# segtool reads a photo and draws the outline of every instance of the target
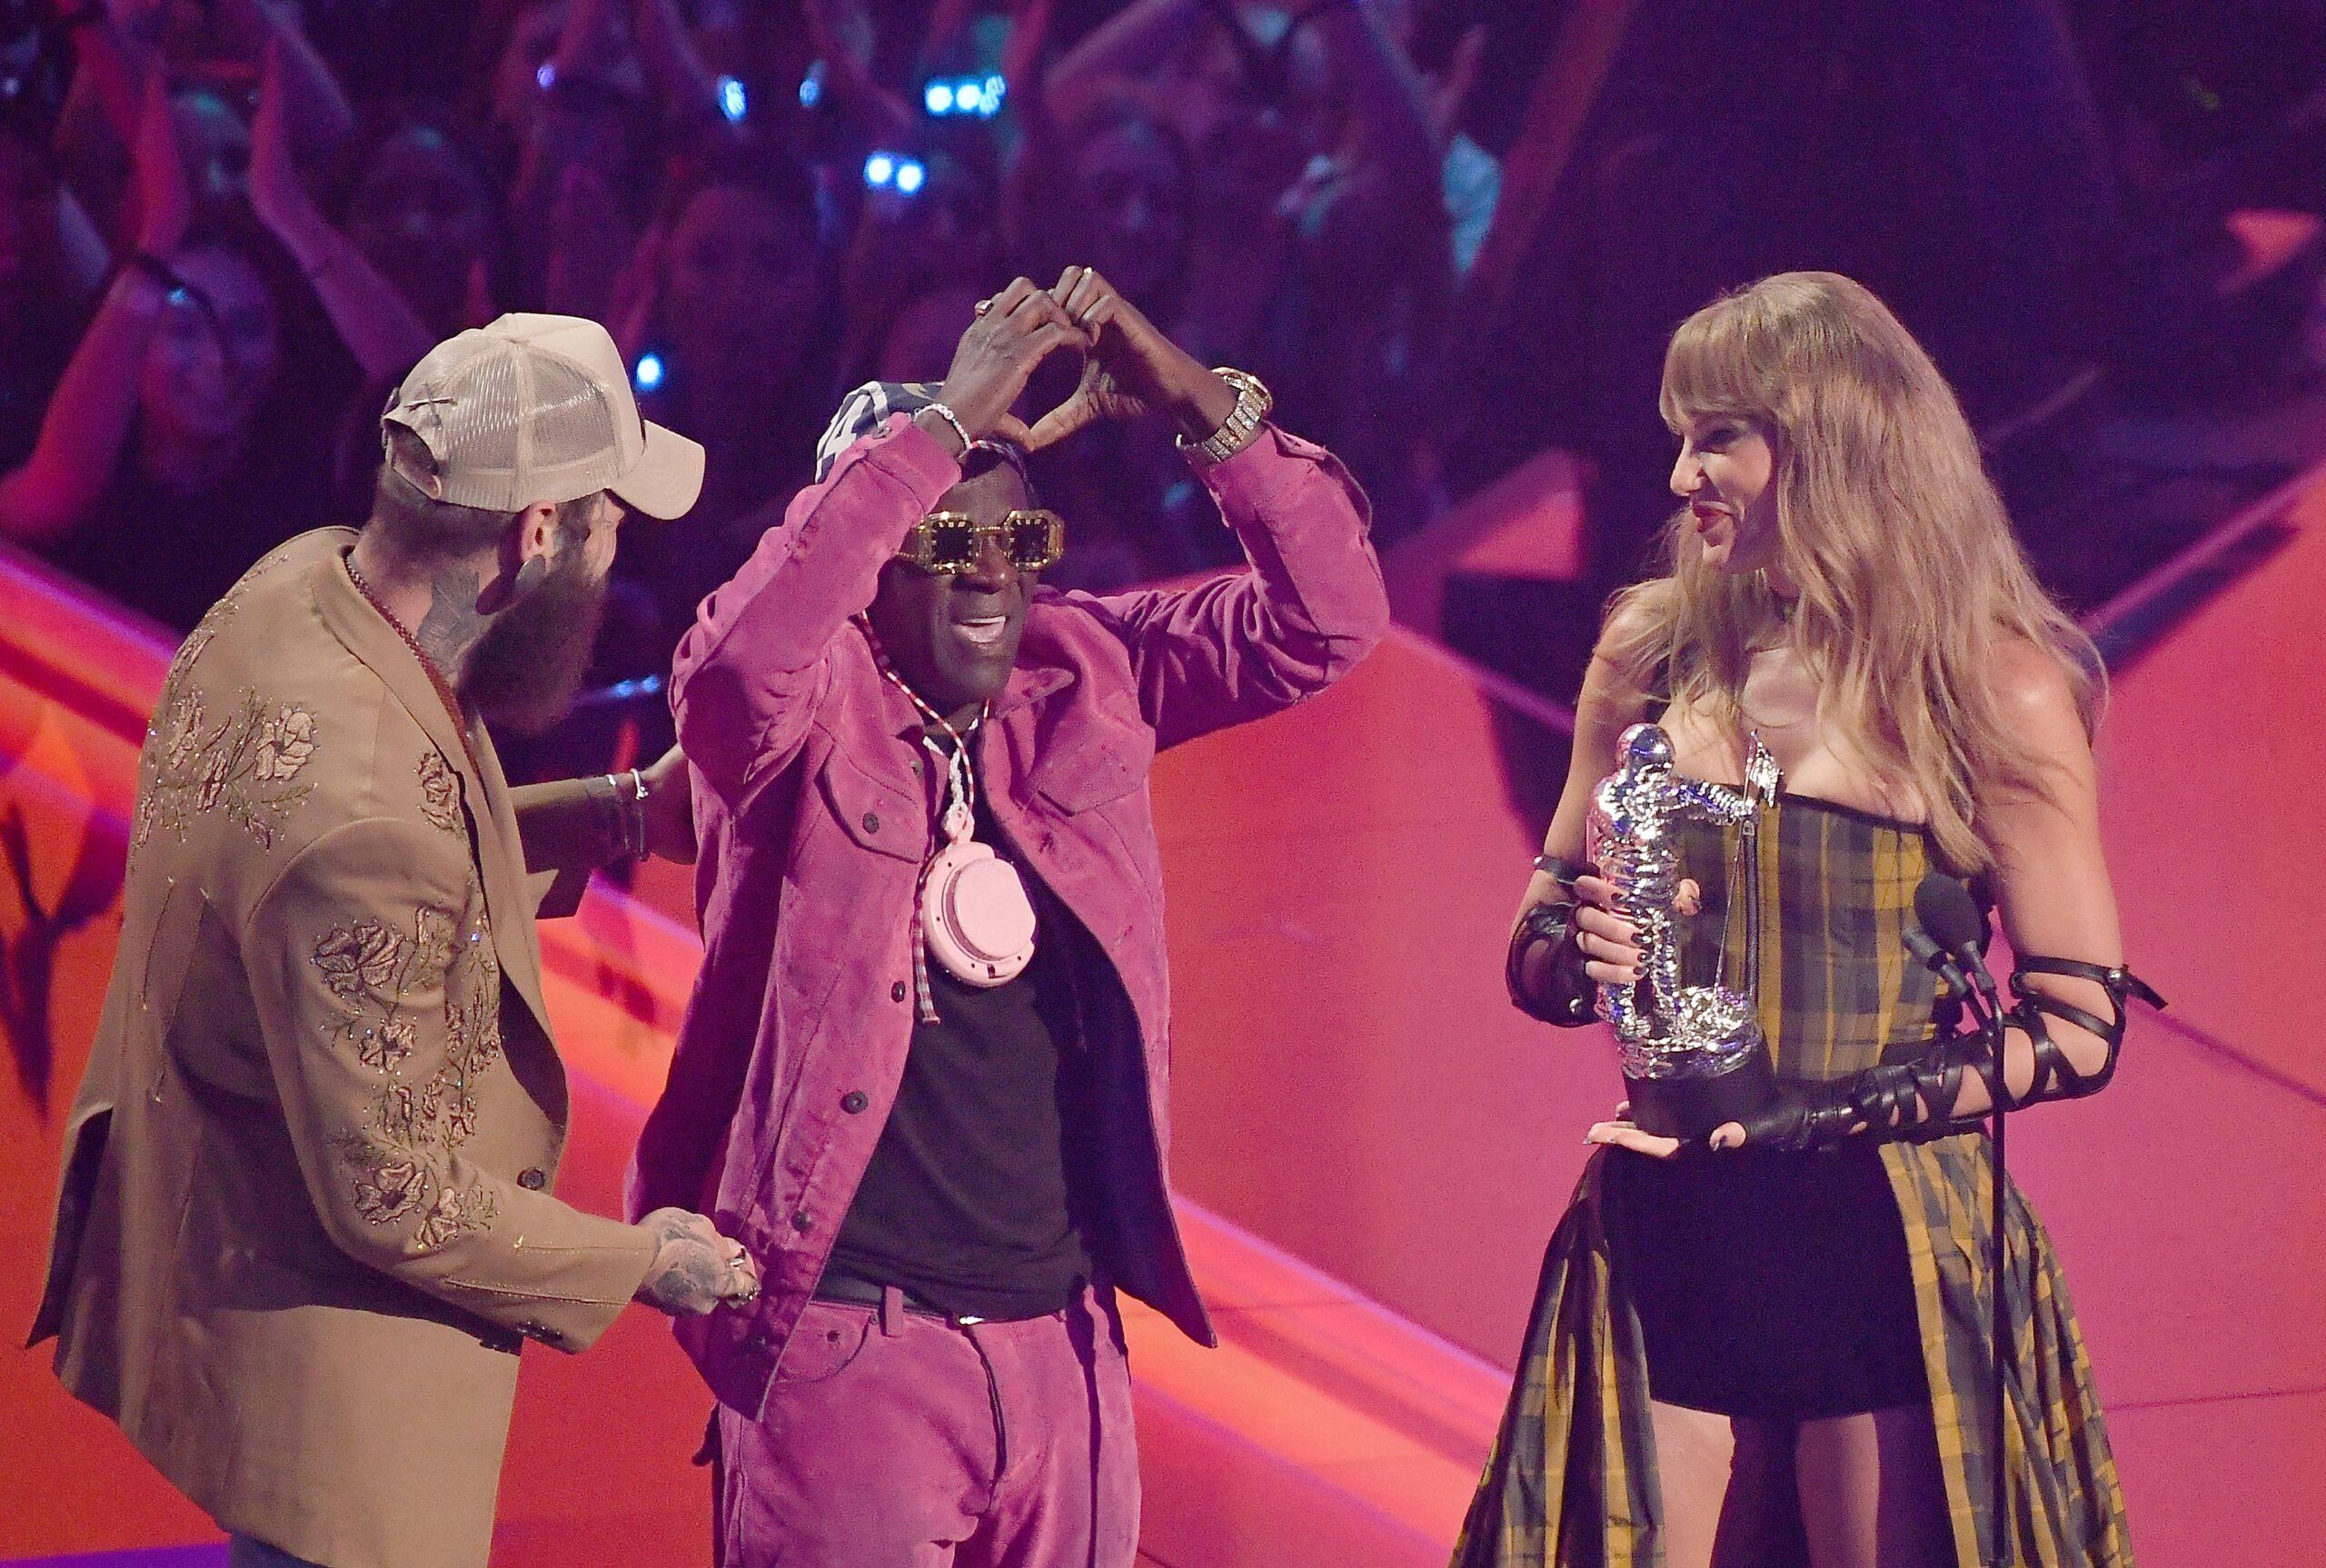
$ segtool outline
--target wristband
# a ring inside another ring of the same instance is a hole
[[[615,854],[639,860],[647,858],[647,829],[644,803],[650,789],[637,769],[628,770],[633,792],[625,807],[620,776],[610,773],[591,781],[591,795],[599,803],[601,824]],[[601,783],[605,787],[601,795],[594,787]]]
[[[1579,878],[1597,875],[1596,868],[1587,862],[1570,860],[1561,857],[1546,853],[1536,857],[1533,863],[1534,869],[1550,876],[1572,898],[1575,883]]]
[[[1555,903],[1536,906],[1526,912],[1512,938],[1506,962],[1506,988],[1514,1004],[1531,1017],[1564,1028],[1596,1022],[1597,987],[1584,972],[1584,959],[1576,942],[1574,905]],[[1538,994],[1525,983],[1526,962],[1536,948],[1546,946],[1551,948],[1548,990]]]

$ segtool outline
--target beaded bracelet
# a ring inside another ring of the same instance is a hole
[[[949,425],[962,443],[964,456],[978,443],[972,440],[964,423],[949,405],[941,402],[932,401],[923,405],[927,412],[933,412]]]

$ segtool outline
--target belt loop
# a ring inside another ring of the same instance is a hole
[[[892,1285],[882,1287],[880,1310],[881,1328],[884,1335],[893,1338],[901,1333],[905,1310],[903,1292],[900,1287]]]

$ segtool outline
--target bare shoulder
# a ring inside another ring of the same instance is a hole
[[[1585,688],[1586,698],[1595,685],[1607,691],[1644,700],[1663,652],[1667,620],[1658,602],[1659,583],[1646,583],[1625,590],[1611,603],[1595,640]]]
[[[1618,661],[1634,657],[1655,637],[1664,619],[1658,601],[1660,583],[1641,583],[1615,596],[1603,620],[1594,650],[1595,656]]]
[[[1646,717],[1654,701],[1649,687],[1654,660],[1650,651],[1655,629],[1649,616],[1631,607],[1628,597],[1613,610],[1602,630],[1576,702],[1575,757],[1604,759],[1616,737],[1628,726]]]
[[[1985,671],[1990,690],[2003,719],[2040,743],[2072,740],[2080,748],[2085,743],[2085,726],[2075,681],[2056,652],[2029,639],[2013,635],[1997,640]]]

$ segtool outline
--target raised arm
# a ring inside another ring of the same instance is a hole
[[[659,104],[665,124],[683,129],[719,129],[726,124],[718,105],[718,84],[689,35],[674,0],[632,0],[631,33],[650,87]]]
[[[54,23],[65,30],[75,55],[76,78],[84,83],[120,144],[132,146],[137,138],[149,63],[156,53],[152,46],[134,39],[115,20],[112,10],[104,5],[76,4],[75,0],[47,0]]]
[[[1162,64],[1201,44],[1210,22],[1203,0],[1134,0],[1091,31],[1047,71],[1043,83],[1044,95],[1058,118],[1069,121],[1108,83],[1123,77],[1148,79]]]
[[[813,53],[825,65],[824,94],[835,110],[854,123],[876,145],[910,137],[914,124],[911,109],[871,76],[870,64],[876,40],[870,6],[862,0],[802,0],[802,11]]]
[[[291,138],[310,167],[326,167],[354,129],[354,114],[332,70],[301,29],[297,6],[280,0],[219,0],[220,9],[234,25],[240,47],[266,73],[277,75]]]
[[[1200,468],[1201,477],[1247,553],[1248,570],[1188,589],[1074,599],[1113,630],[1128,651],[1145,716],[1163,747],[1280,710],[1341,679],[1380,640],[1389,620],[1386,592],[1368,536],[1369,512],[1361,489],[1326,450],[1263,423],[1240,452]],[[1095,337],[1082,382],[1069,402],[1037,422],[1029,440],[1039,449],[1103,420],[1152,415],[1169,419],[1191,441],[1213,437],[1241,408],[1238,387],[1178,348],[1091,268],[1070,266],[1052,291],[1071,320]]]
[[[167,285],[144,271],[124,267],[106,291],[52,395],[34,450],[18,467],[0,478],[0,533],[35,547],[67,534],[82,522],[104,494],[118,464],[136,408],[139,368],[166,305]]]
[[[1244,452],[1202,474],[1204,481],[1247,553],[1247,569],[1182,590],[1145,590],[1082,600],[1111,626],[1129,652],[1144,714],[1163,748],[1283,710],[1319,692],[1351,671],[1385,633],[1389,617],[1378,566],[1367,537],[1368,508],[1353,478],[1327,450],[1269,426]]]
[[[175,280],[168,268],[191,221],[192,203],[173,129],[168,99],[157,74],[147,81],[133,154],[138,215],[132,255],[116,273],[50,399],[35,448],[19,467],[0,478],[0,533],[35,546],[64,535],[84,521],[105,492],[120,463],[137,407],[140,372],[150,343],[168,310]]]
[[[897,417],[843,452],[824,479],[799,495],[734,578],[707,597],[674,657],[672,700],[681,747],[713,790],[740,816],[764,783],[790,761],[805,737],[828,650],[850,617],[871,605],[881,568],[897,551],[909,531],[960,477],[961,436],[1024,438],[1025,427],[1009,412],[1034,369],[1050,352],[1084,342],[1047,293],[1021,277],[987,304],[961,337],[939,399],[961,423],[959,432],[933,410]]]
[[[351,241],[332,226],[310,199],[293,154],[286,55],[279,38],[266,44],[259,104],[253,124],[249,193],[252,208],[290,253],[314,291],[333,325],[371,383],[394,383],[430,349],[432,338],[414,310]]]
[[[1328,69],[1349,112],[1354,154],[1378,177],[1383,202],[1408,215],[1442,207],[1441,184],[1444,150],[1436,129],[1427,84],[1374,5],[1353,0],[1314,9],[1308,19],[1325,50]]]
[[[790,763],[806,737],[829,646],[852,616],[872,602],[881,565],[897,551],[909,529],[959,477],[957,461],[938,438],[900,415],[843,453],[824,480],[800,494],[732,579],[708,596],[675,651],[671,695],[679,740],[731,811],[741,816],[766,781]]]

